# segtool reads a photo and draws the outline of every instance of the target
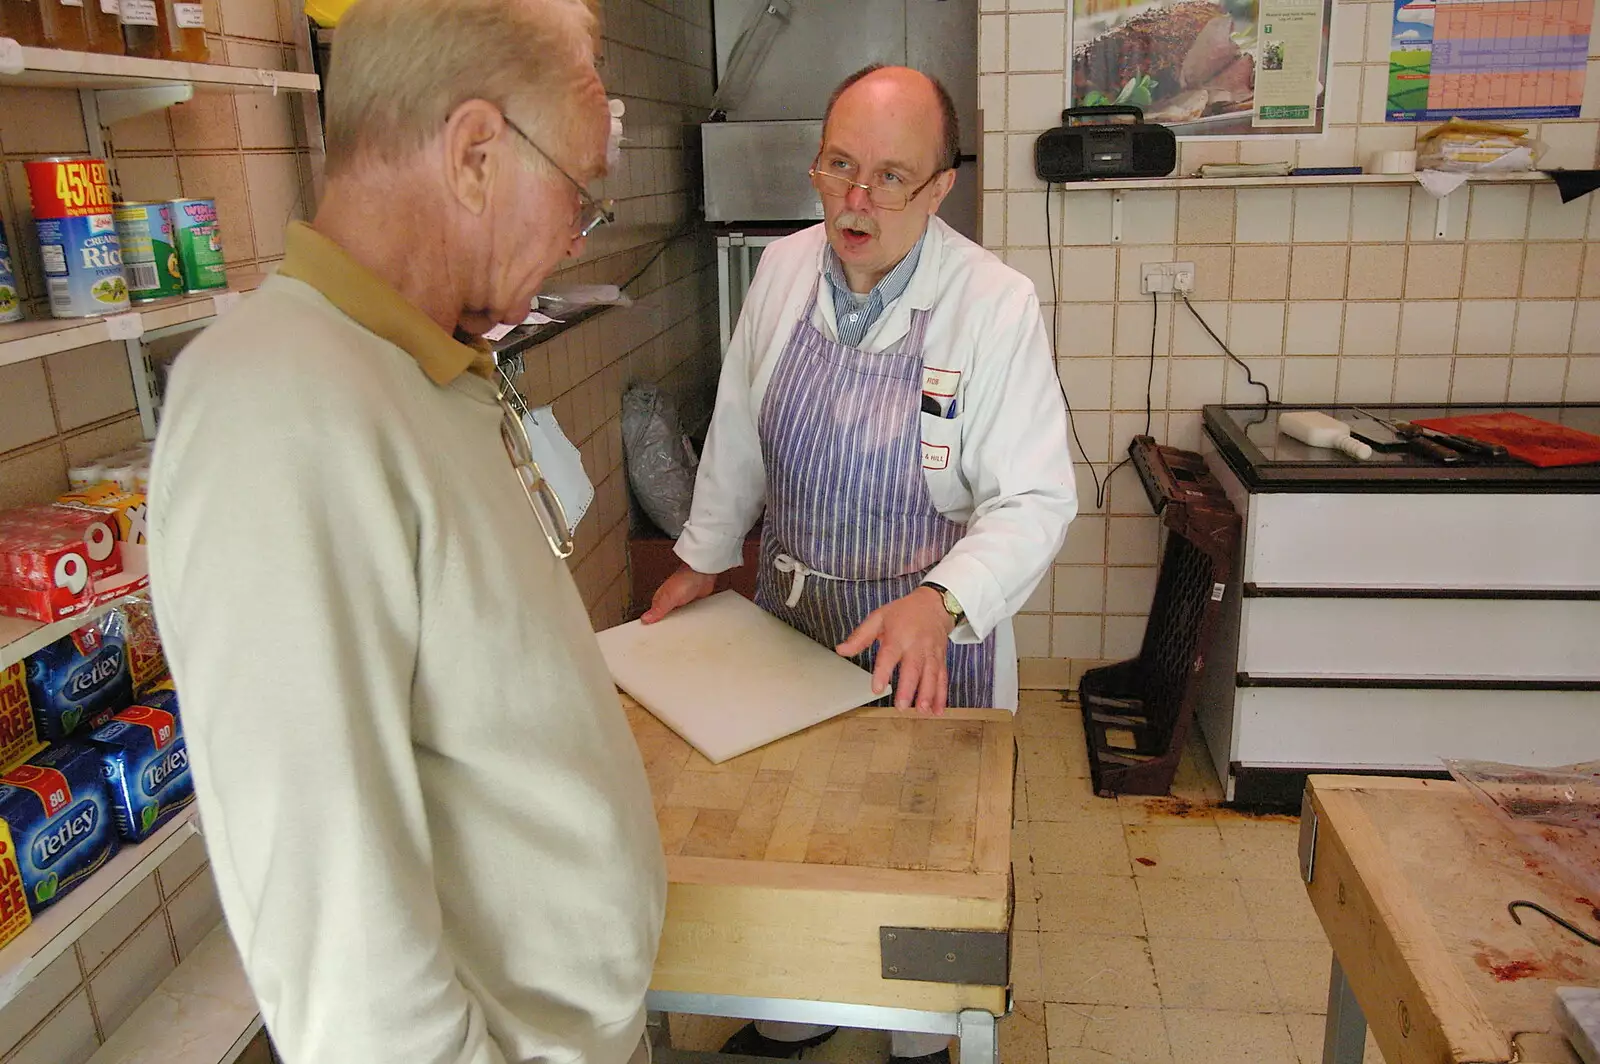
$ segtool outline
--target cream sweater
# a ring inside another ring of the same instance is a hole
[[[499,438],[500,411],[489,382],[466,373],[439,387],[403,349],[367,331],[305,282],[276,276],[191,344],[175,369],[155,460],[150,559],[157,615],[179,690],[209,851],[227,921],[282,1058],[289,1064],[493,1064],[534,1061],[622,1064],[637,1045],[666,895],[662,852],[644,769],[569,573],[548,549]]]

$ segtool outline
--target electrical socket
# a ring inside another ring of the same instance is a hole
[[[1161,262],[1141,264],[1141,284],[1140,289],[1142,294],[1163,293],[1187,293],[1194,290],[1195,282],[1195,264],[1191,262]]]

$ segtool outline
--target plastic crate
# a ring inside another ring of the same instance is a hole
[[[1239,516],[1199,454],[1159,445],[1150,437],[1138,436],[1130,444],[1129,454],[1167,535],[1150,614],[1138,658],[1087,671],[1078,685],[1093,784],[1098,795],[1167,795],[1193,720],[1206,653],[1213,636],[1227,585],[1232,576],[1240,529]]]

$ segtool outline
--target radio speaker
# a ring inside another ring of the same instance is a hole
[[[1035,145],[1035,168],[1038,179],[1051,183],[1114,178],[1164,177],[1174,172],[1177,162],[1176,136],[1166,126],[1144,123],[1142,109],[1128,105],[1071,108],[1063,112],[1063,125],[1039,135]],[[1131,115],[1133,123],[1086,123],[1083,119]]]

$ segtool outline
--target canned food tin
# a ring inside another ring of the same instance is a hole
[[[107,164],[101,159],[76,157],[27,161],[25,165],[52,315],[61,319],[127,311],[129,303],[119,241],[115,227]]]
[[[20,321],[23,316],[20,293],[15,277],[14,269],[3,224],[0,221],[0,323]]]
[[[136,491],[138,465],[132,461],[104,468],[105,479],[115,483],[120,490],[126,493]]]
[[[82,491],[105,481],[104,467],[98,463],[93,462],[70,467],[68,473],[69,487],[74,491]]]
[[[214,201],[205,199],[179,199],[169,201],[174,229],[176,250],[184,280],[185,292],[196,293],[227,287],[227,282],[220,242],[220,230]]]
[[[181,294],[184,290],[184,280],[175,249],[171,207],[168,203],[146,202],[125,202],[115,205],[114,218],[121,246],[130,299],[134,303],[143,303]]]

